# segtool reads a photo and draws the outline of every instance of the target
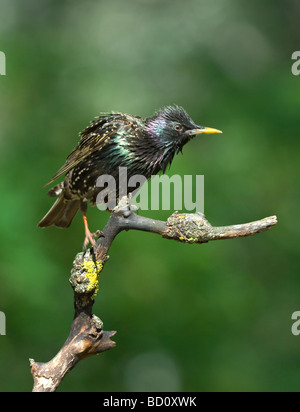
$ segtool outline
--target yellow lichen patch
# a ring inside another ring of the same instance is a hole
[[[186,217],[182,215],[178,217],[181,219],[184,219]]]
[[[186,240],[190,243],[195,243],[199,240],[196,238],[190,237],[190,238]]]
[[[86,289],[88,293],[94,291],[93,298],[97,295],[99,288],[98,279],[99,281],[99,275],[103,267],[103,265],[102,261],[98,261],[94,262],[95,261],[85,259],[82,265],[85,271],[85,278],[87,279],[89,283]]]
[[[187,243],[194,243],[198,242],[198,240],[195,236],[195,238],[191,237],[189,238],[181,236],[180,235],[179,240],[183,241]]]

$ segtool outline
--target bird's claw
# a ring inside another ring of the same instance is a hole
[[[84,239],[83,247],[83,251],[86,251],[87,249],[88,244],[90,243],[92,246],[93,248],[95,245],[95,239],[100,236],[101,237],[105,237],[105,234],[100,230],[98,230],[94,233],[89,232],[91,231],[86,232],[85,241]]]

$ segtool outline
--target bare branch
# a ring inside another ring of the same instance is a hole
[[[98,354],[114,347],[115,343],[110,339],[116,332],[107,332],[103,331],[103,323],[98,317],[92,314],[92,309],[94,302],[94,298],[97,291],[99,274],[102,269],[101,265],[96,265],[89,250],[87,253],[79,253],[74,260],[70,280],[72,286],[74,291],[74,298],[75,314],[70,333],[64,345],[55,357],[50,361],[46,363],[40,363],[30,360],[31,372],[33,376],[34,382],[33,392],[54,392],[68,372],[81,360],[94,355]]]
[[[213,240],[230,239],[251,236],[267,230],[277,224],[277,220],[276,216],[269,217],[256,221],[244,224],[219,227],[213,227],[207,220],[204,215],[200,213],[190,214],[181,214],[175,213],[169,218],[167,223],[168,227],[167,231],[161,235],[167,238],[181,241],[187,243],[205,243]]]
[[[124,230],[136,230],[155,233],[163,236],[164,238],[171,239],[185,243],[204,243],[214,240],[229,239],[241,237],[251,236],[267,230],[277,224],[277,217],[273,216],[249,223],[244,224],[220,227],[214,227],[210,224],[202,213],[197,213],[191,214],[174,212],[166,222],[152,219],[140,216],[134,213],[130,206],[127,198],[123,198],[111,216],[107,224],[103,230],[104,236],[99,238],[95,246],[95,253],[96,259],[103,260],[106,256],[109,249],[115,237],[119,233]]]
[[[78,253],[74,261],[71,273],[70,282],[74,291],[74,298],[75,314],[69,336],[62,348],[54,358],[49,363],[40,363],[30,360],[31,370],[34,380],[34,392],[54,392],[66,374],[81,360],[115,347],[115,343],[109,339],[117,332],[104,332],[102,321],[92,313],[93,302],[98,290],[99,276],[107,259],[107,253],[114,239],[123,230],[137,230],[155,233],[167,239],[171,239],[185,243],[204,243],[214,240],[229,239],[254,235],[267,230],[277,224],[277,218],[274,216],[246,224],[218,227],[213,227],[201,213],[188,214],[175,212],[166,222],[145,218],[134,213],[132,208],[128,203],[128,198],[123,198],[117,207],[111,215],[107,224],[103,230],[103,235],[97,241],[94,247],[85,253]]]

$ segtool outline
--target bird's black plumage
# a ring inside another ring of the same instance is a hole
[[[49,195],[58,197],[57,201],[39,224],[40,228],[52,225],[60,227],[68,227],[80,206],[85,208],[86,201],[95,204],[97,195],[101,189],[95,185],[98,177],[104,174],[113,176],[118,184],[119,167],[126,167],[128,179],[134,175],[142,175],[148,178],[161,171],[165,172],[167,166],[171,164],[173,158],[191,138],[200,133],[218,133],[218,130],[197,126],[183,108],[176,106],[169,106],[159,111],[153,116],[144,119],[140,117],[121,113],[102,114],[91,122],[89,126],[80,133],[81,138],[77,146],[70,154],[63,165],[48,183],[49,184],[62,175],[66,174],[64,181],[50,190]]]

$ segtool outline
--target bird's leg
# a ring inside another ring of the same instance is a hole
[[[94,247],[95,243],[95,238],[100,235],[104,235],[102,234],[104,233],[99,230],[98,229],[95,233],[91,233],[88,226],[87,215],[86,217],[87,208],[87,204],[86,202],[82,202],[81,205],[81,210],[83,217],[84,226],[85,230],[85,239],[83,245],[83,250],[86,250],[89,243],[91,243],[92,247]]]

